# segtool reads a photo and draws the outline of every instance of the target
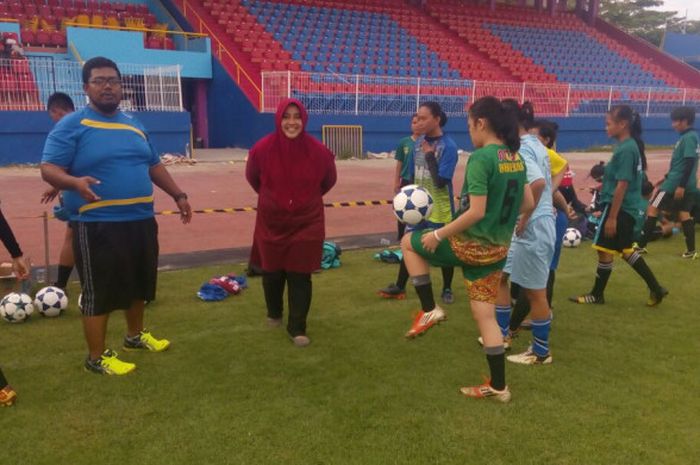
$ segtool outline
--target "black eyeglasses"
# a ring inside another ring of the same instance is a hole
[[[95,78],[89,81],[89,83],[99,87],[103,87],[108,84],[111,86],[120,86],[122,81],[118,78],[103,78],[99,77],[101,78]]]

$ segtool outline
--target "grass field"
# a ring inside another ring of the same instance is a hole
[[[84,343],[74,298],[69,313],[58,319],[35,318],[23,325],[0,324],[0,363],[21,397],[15,407],[0,410],[1,464],[363,464],[693,464],[700,458],[700,408],[698,280],[699,262],[683,261],[676,256],[683,250],[681,238],[653,243],[648,261],[672,293],[659,309],[645,308],[646,291],[641,280],[621,261],[612,275],[605,307],[577,307],[564,301],[566,296],[589,289],[596,264],[589,246],[564,251],[556,289],[552,344],[554,365],[543,367],[506,366],[514,400],[509,404],[464,399],[458,393],[459,386],[480,382],[487,369],[460,283],[456,283],[458,301],[447,309],[450,320],[420,339],[408,342],[402,337],[418,304],[411,288],[407,302],[379,301],[373,291],[393,279],[397,267],[373,261],[373,249],[344,253],[342,268],[314,276],[314,301],[309,323],[313,344],[303,351],[292,346],[282,329],[267,329],[259,279],[244,294],[219,303],[201,303],[194,295],[199,284],[215,274],[243,269],[206,268],[160,274],[158,300],[149,307],[148,322],[154,334],[172,339],[172,350],[163,354],[127,354],[126,359],[138,363],[138,371],[126,377],[101,377],[83,372]],[[108,340],[117,349],[125,327],[121,315],[114,314]],[[517,340],[516,350],[525,348],[529,334]]]

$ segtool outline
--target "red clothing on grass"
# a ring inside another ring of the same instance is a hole
[[[265,271],[288,271],[302,273],[310,273],[320,268],[323,242],[325,238],[324,208],[322,196],[334,186],[336,179],[334,156],[328,149],[305,131],[308,119],[307,113],[301,102],[294,99],[285,99],[279,105],[275,118],[276,131],[257,142],[250,151],[246,167],[246,179],[259,195],[253,248],[257,253],[251,258]],[[281,126],[283,114],[290,105],[296,105],[300,111],[303,125],[302,134],[291,140],[284,135]]]

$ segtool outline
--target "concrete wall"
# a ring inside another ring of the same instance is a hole
[[[87,60],[96,56],[105,56],[118,63],[141,64],[148,67],[181,65],[181,76],[185,78],[211,78],[211,47],[209,39],[197,39],[197,41],[190,41],[190,47],[202,49],[198,51],[158,50],[145,48],[143,41],[143,33],[139,32],[104,30],[71,27],[67,29],[67,41],[75,46],[82,60]]]
[[[40,161],[45,139],[53,124],[45,112],[33,112],[21,111],[15,112],[5,111],[0,113],[0,166],[9,164],[28,163],[36,163]],[[190,139],[190,115],[186,112],[139,112],[133,113],[146,127],[156,150],[160,153],[170,152],[184,154],[186,146]]]

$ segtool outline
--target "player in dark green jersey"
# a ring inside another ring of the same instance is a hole
[[[638,246],[640,252],[645,253],[647,243],[658,221],[659,211],[677,211],[679,221],[681,222],[686,244],[686,251],[681,258],[694,259],[698,258],[695,245],[695,222],[690,213],[693,209],[698,191],[697,180],[698,158],[700,154],[700,146],[698,134],[693,127],[695,119],[695,110],[691,107],[677,107],[671,113],[672,126],[681,135],[675,146],[671,158],[669,170],[665,177],[656,184],[659,190],[648,206],[644,232]]]
[[[612,107],[606,118],[606,128],[609,136],[619,141],[610,160],[605,167],[601,195],[603,211],[592,246],[598,251],[598,265],[594,285],[590,293],[570,298],[573,302],[581,304],[604,304],[604,292],[609,278],[612,272],[614,254],[620,254],[645,281],[651,294],[646,305],[653,306],[658,305],[668,293],[658,282],[642,256],[633,247],[635,223],[639,216],[642,197],[642,184],[645,178],[646,162],[641,134],[642,130],[640,116],[627,105]]]
[[[430,266],[461,266],[468,293],[472,314],[479,328],[491,374],[490,380],[482,385],[461,388],[462,395],[474,398],[492,397],[503,402],[509,402],[511,395],[505,381],[505,363],[503,339],[495,317],[495,304],[502,269],[505,263],[513,230],[519,214],[524,207],[530,213],[534,207],[533,195],[527,186],[525,165],[518,153],[520,142],[515,119],[495,97],[486,97],[476,101],[469,109],[469,132],[476,150],[469,156],[459,210],[454,220],[438,228],[412,232],[401,240],[404,259],[422,306],[406,336],[411,338],[424,333],[434,325],[446,319],[444,311],[435,304],[430,279]]]
[[[414,160],[414,156],[416,140],[420,137],[417,127],[417,114],[413,114],[411,121],[411,135],[403,138],[399,142],[395,152],[396,167],[395,171],[393,189],[394,194],[398,193],[403,186],[413,184],[415,175]],[[398,225],[398,240],[400,241],[404,234],[406,225],[400,221],[397,221]]]

